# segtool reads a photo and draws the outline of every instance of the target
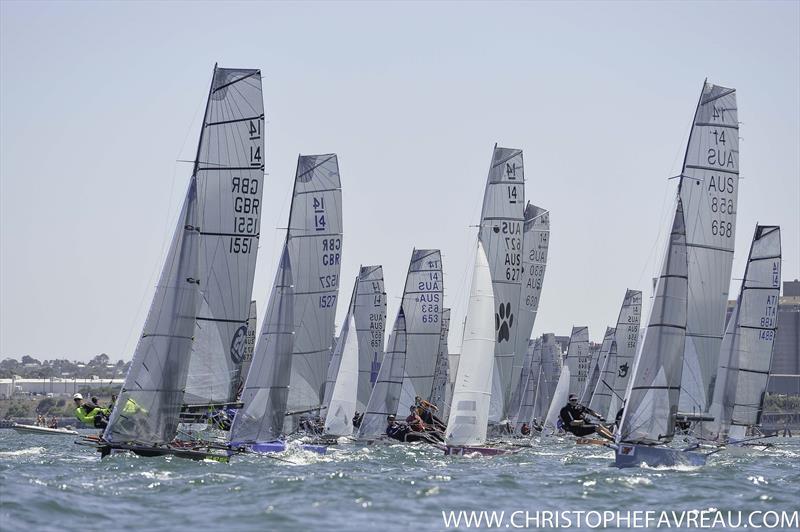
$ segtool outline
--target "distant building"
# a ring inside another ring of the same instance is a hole
[[[7,399],[16,394],[66,395],[70,396],[82,390],[109,387],[121,388],[125,379],[101,379],[97,378],[87,379],[82,378],[70,379],[61,378],[29,379],[15,377],[10,379],[0,379],[0,399]]]

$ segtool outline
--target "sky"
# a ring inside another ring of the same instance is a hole
[[[360,264],[383,264],[389,300],[388,322],[394,321],[412,248],[440,248],[443,254],[445,305],[453,307],[450,352],[459,352],[483,192],[493,144],[525,150],[526,199],[551,211],[551,245],[534,337],[546,331],[566,336],[574,325],[588,325],[592,340],[601,341],[606,326],[614,323],[627,287],[650,292],[650,278],[656,275],[678,180],[690,126],[703,80],[737,89],[741,143],[739,205],[731,297],[735,297],[756,222],[782,226],[784,280],[800,278],[800,2],[449,2],[355,3],[27,2],[0,1],[0,357],[88,360],[102,351],[114,359],[130,359],[141,331],[191,170],[199,129],[213,65],[262,69],[267,128],[264,203],[254,297],[265,309],[286,227],[297,154],[338,153],[343,195],[344,238],[341,279],[354,279]],[[339,298],[337,330],[343,318],[348,297]],[[341,293],[350,293],[351,281],[341,281]]]

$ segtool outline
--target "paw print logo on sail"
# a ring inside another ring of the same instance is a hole
[[[627,376],[629,369],[627,362],[619,366],[618,375],[620,378],[624,378]]]
[[[247,325],[242,325],[233,336],[230,347],[230,356],[232,361],[237,365],[241,363],[244,357],[246,341]]]
[[[510,341],[510,330],[513,325],[514,317],[513,313],[511,311],[511,304],[507,302],[508,303],[501,303],[495,316],[496,321],[497,340],[499,344],[503,341]]]

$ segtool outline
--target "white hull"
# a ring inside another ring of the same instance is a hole
[[[52,435],[65,435],[74,436],[78,435],[78,432],[64,428],[55,429],[32,425],[28,425],[15,423],[12,428],[18,432],[23,433],[45,434]]]

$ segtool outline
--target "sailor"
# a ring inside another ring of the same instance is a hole
[[[353,427],[355,428],[359,428],[362,422],[364,417],[364,413],[360,413],[356,411],[352,420]]]
[[[387,418],[387,427],[385,432],[388,437],[400,441],[405,441],[405,437],[410,430],[408,427],[397,422],[394,415],[389,415]]]
[[[413,431],[418,432],[424,432],[426,428],[424,423],[418,412],[418,408],[415,406],[410,406],[410,413],[406,420],[407,423]]]
[[[438,411],[438,407],[427,401],[422,399],[420,396],[415,396],[415,405],[420,416],[423,422],[434,427],[435,429],[443,431],[446,427],[445,423],[433,413]]]
[[[96,428],[102,429],[106,428],[108,421],[108,412],[90,403],[84,403],[82,394],[78,393],[73,394],[73,400],[76,407],[75,414],[77,419],[83,423],[92,425]]]
[[[576,394],[570,394],[568,402],[560,411],[559,416],[562,422],[564,430],[580,437],[589,435],[595,432],[596,428],[594,424],[590,423],[586,413],[586,409],[578,403],[578,399]]]
[[[529,427],[528,423],[523,423],[520,429],[520,433],[524,436],[526,436],[530,435],[531,431],[530,427]]]

